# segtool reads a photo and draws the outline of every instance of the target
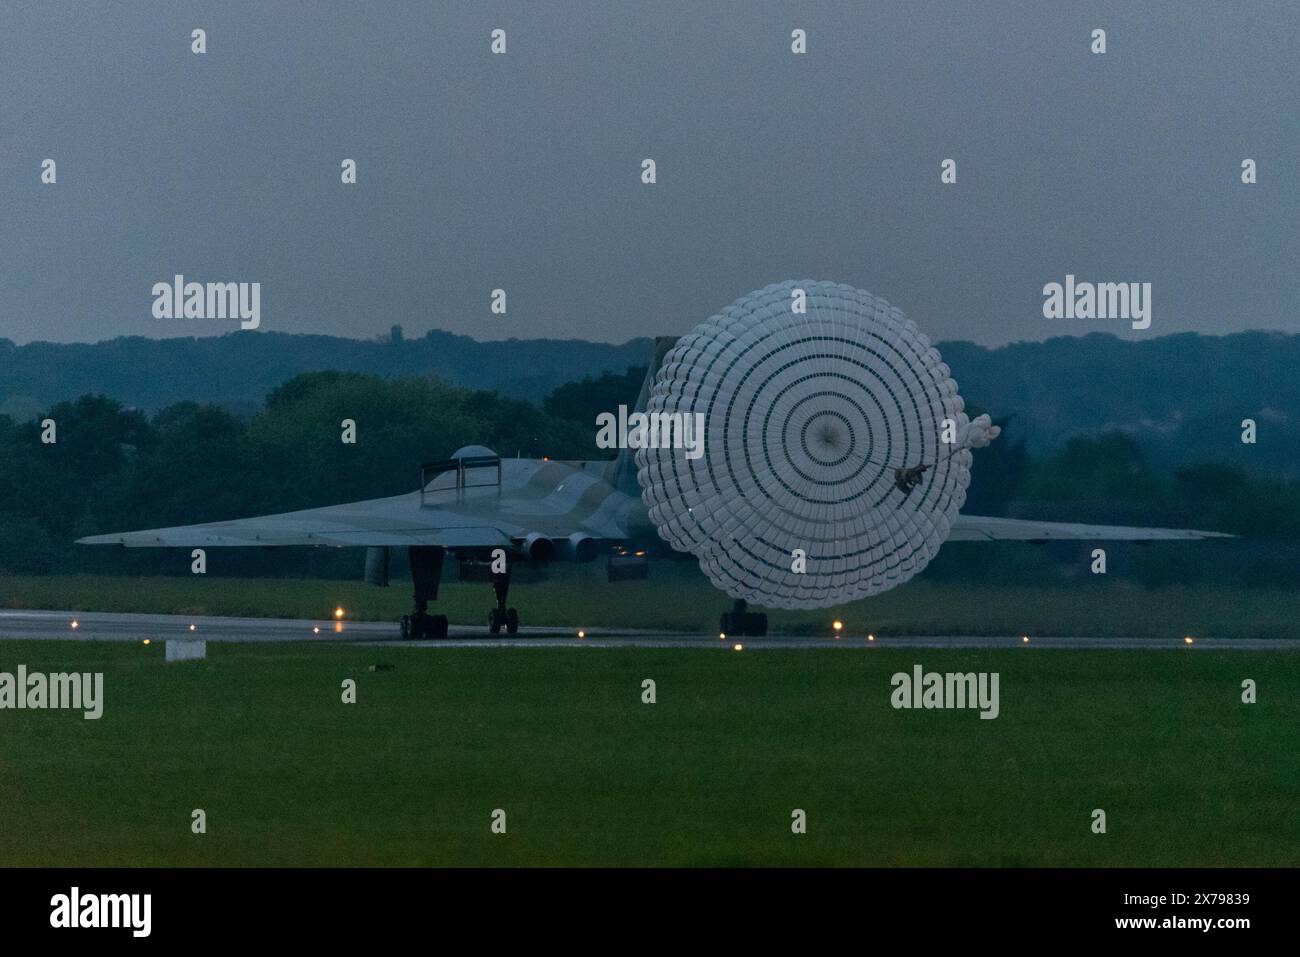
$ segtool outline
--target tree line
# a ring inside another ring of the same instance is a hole
[[[0,414],[0,572],[27,574],[95,572],[188,573],[189,556],[182,550],[91,548],[73,545],[77,537],[108,532],[212,521],[328,505],[413,491],[421,462],[447,457],[461,445],[485,444],[504,456],[607,459],[595,446],[595,415],[635,401],[645,369],[635,368],[560,386],[539,405],[424,378],[393,379],[351,371],[299,374],[273,390],[255,415],[239,415],[219,405],[179,401],[149,416],[102,395],[84,395],[22,423]],[[1054,452],[1033,456],[1011,417],[1000,440],[977,453],[965,512],[1051,520],[1202,528],[1241,535],[1235,542],[1107,547],[1113,570],[1145,585],[1219,580],[1250,585],[1300,583],[1300,480],[1213,462],[1178,468],[1157,467],[1133,435],[1117,431],[1075,436]],[[1057,543],[1041,549],[1019,545],[947,545],[926,575],[1028,581],[1087,573],[1089,543]],[[361,556],[355,549],[223,549],[219,575],[359,575]],[[342,420],[356,422],[357,443],[341,442]],[[43,419],[54,421],[54,443],[43,441]]]

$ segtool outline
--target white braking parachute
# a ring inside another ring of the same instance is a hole
[[[663,442],[635,453],[644,500],[660,534],[676,550],[692,552],[713,582],[730,595],[774,607],[826,607],[883,592],[921,572],[944,542],[970,482],[971,448],[987,445],[999,432],[984,415],[970,421],[949,369],[927,337],[897,308],[868,292],[822,280],[774,284],[740,299],[681,338],[664,359],[648,403],[649,416],[703,413],[703,454],[695,459]]]

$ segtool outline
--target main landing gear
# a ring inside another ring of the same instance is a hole
[[[753,613],[748,611],[746,600],[739,599],[734,602],[733,611],[720,615],[720,633],[729,636],[761,637],[767,634],[767,616],[763,613]]]
[[[496,573],[492,575],[493,585],[496,597],[496,607],[490,610],[488,617],[489,632],[494,635],[499,634],[503,626],[509,636],[517,634],[519,623],[517,610],[513,608],[507,608],[507,602],[510,579],[510,572]]]
[[[408,550],[414,587],[414,611],[401,619],[401,635],[404,640],[440,640],[448,637],[448,621],[445,615],[432,615],[428,613],[429,603],[437,598],[445,550],[436,546],[412,546]],[[491,634],[497,635],[504,629],[507,635],[517,635],[519,626],[517,609],[506,607],[511,574],[507,572],[491,575],[497,605],[489,611],[488,624]]]
[[[428,615],[428,603],[437,598],[445,549],[434,546],[411,546],[408,550],[414,587],[414,608],[412,614],[401,618],[401,635],[404,640],[419,640],[446,639],[448,631],[448,622],[445,615]]]

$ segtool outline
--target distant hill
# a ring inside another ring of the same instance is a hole
[[[989,349],[964,341],[937,344],[966,398],[997,416],[1014,413],[1030,449],[1038,451],[1059,446],[1072,435],[1117,429],[1134,434],[1151,459],[1170,466],[1209,461],[1295,476],[1300,473],[1300,458],[1295,443],[1300,417],[1300,335],[1271,332],[1243,332],[1220,337],[1187,333],[1131,342],[1104,333]],[[1249,417],[1258,423],[1257,445],[1241,443],[1241,421]]]
[[[466,387],[498,391],[507,396],[540,402],[547,393],[565,382],[606,371],[622,373],[628,366],[645,364],[653,348],[648,338],[617,345],[573,340],[511,340],[487,343],[440,331],[431,331],[422,338],[396,341],[356,340],[336,337],[265,332],[234,332],[220,337],[156,339],[128,336],[92,344],[31,343],[20,347],[0,338],[0,411],[23,419],[55,402],[89,392],[104,394],[150,412],[180,400],[215,402],[242,412],[257,409],[269,390],[299,373],[324,370],[357,371],[391,377],[431,376]]]
[[[1118,429],[1134,433],[1152,458],[1169,465],[1213,461],[1293,475],[1300,471],[1300,458],[1291,443],[1300,417],[1300,335],[1248,331],[1221,337],[1181,334],[1132,342],[1101,334],[987,348],[963,341],[938,344],[966,399],[997,416],[1015,415],[1010,435],[1021,434],[1035,453],[1058,446],[1072,435]],[[429,376],[537,402],[562,383],[646,363],[652,348],[648,338],[615,345],[574,340],[514,340],[486,343],[437,330],[419,339],[379,341],[268,332],[236,332],[214,338],[120,338],[93,344],[33,343],[20,347],[0,338],[0,411],[19,419],[28,419],[54,402],[99,392],[150,412],[182,399],[216,402],[245,413],[259,407],[270,389],[300,372],[332,369],[372,373],[390,377]],[[1249,416],[1259,423],[1259,443],[1248,447],[1240,442],[1240,422]]]

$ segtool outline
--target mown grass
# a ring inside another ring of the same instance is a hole
[[[207,661],[168,665],[156,644],[0,642],[0,669],[104,671],[106,708],[98,722],[68,712],[0,711],[0,863],[8,865],[998,865],[1173,866],[1300,865],[1300,656],[1283,652],[830,649],[818,651],[539,649],[369,648],[330,643],[298,645],[209,645]],[[975,711],[907,711],[890,708],[890,676],[917,663],[938,671],[998,671],[1001,716],[981,721]],[[1258,704],[1240,701],[1245,677],[1258,682]],[[807,812],[807,835],[790,833],[794,808]],[[207,811],[207,834],[190,833],[194,808]],[[506,810],[508,834],[491,834],[490,815]],[[341,682],[357,682],[357,704],[341,703]],[[657,704],[642,704],[642,680],[656,681]],[[1090,830],[1097,807],[1108,815],[1105,835]]]
[[[771,630],[789,634],[827,634],[831,620],[841,619],[850,633],[905,634],[1005,634],[1166,637],[1189,635],[1225,637],[1300,637],[1300,593],[1282,589],[1249,589],[1205,585],[1147,590],[1114,580],[1088,580],[1070,584],[1009,586],[929,581],[922,578],[875,597],[832,609],[809,611],[769,610]],[[314,579],[235,579],[206,576],[135,578],[108,576],[4,576],[0,578],[0,607],[261,617],[326,618],[341,603],[354,620],[395,620],[410,609],[410,583],[398,581],[384,589],[357,582]],[[719,615],[730,603],[692,567],[658,564],[649,580],[606,584],[602,565],[585,566],[554,566],[544,581],[515,583],[510,598],[526,625],[631,627],[702,633],[717,631]],[[493,600],[490,585],[445,582],[436,607],[455,624],[482,623]]]

